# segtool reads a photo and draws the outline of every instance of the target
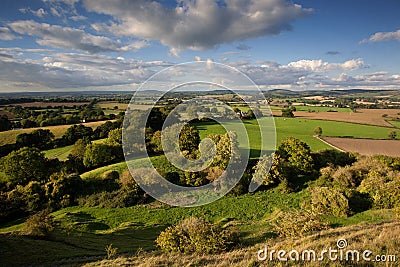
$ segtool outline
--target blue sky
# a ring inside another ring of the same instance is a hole
[[[247,74],[263,89],[283,88],[297,90],[320,89],[400,89],[400,2],[395,0],[374,1],[370,0],[335,1],[319,0],[297,1],[275,0],[185,0],[181,1],[115,0],[3,0],[0,12],[0,92],[11,91],[116,90],[132,90],[158,70],[179,63],[197,60],[211,60],[235,67]]]

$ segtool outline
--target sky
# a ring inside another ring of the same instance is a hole
[[[160,0],[3,0],[0,12],[0,92],[111,90],[133,90],[159,70],[181,63],[193,61],[210,61],[226,64],[239,70],[250,77],[261,89],[322,90],[343,89],[400,89],[400,0],[290,0],[182,0],[178,1]]]

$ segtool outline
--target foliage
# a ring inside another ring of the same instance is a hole
[[[29,217],[25,223],[25,230],[28,235],[39,237],[45,237],[49,235],[54,229],[56,224],[55,225],[54,217],[46,210],[44,210],[40,212]]]
[[[329,228],[329,224],[323,221],[322,220],[319,215],[307,211],[301,210],[292,210],[285,212],[281,212],[272,224],[275,230],[280,236],[285,237],[290,237],[294,238],[298,237],[302,237],[311,233]]]
[[[78,205],[88,207],[113,208],[120,208],[133,206],[137,204],[138,202],[142,200],[142,195],[139,194],[140,190],[126,187],[122,187],[114,191],[109,192],[105,191],[85,196],[80,197],[78,200]]]
[[[115,257],[118,251],[118,248],[112,246],[114,245],[110,244],[106,246],[105,250],[107,255],[107,259],[110,259]]]
[[[296,173],[302,174],[306,174],[312,172],[313,168],[313,159],[311,155],[311,151],[309,146],[304,142],[298,139],[290,137],[281,142],[277,149],[276,154],[288,162],[290,166],[294,169]]]
[[[37,129],[39,130],[35,130],[30,133],[23,133],[18,135],[16,139],[16,145],[19,147],[36,147],[40,149],[48,149],[52,147],[52,140],[54,139],[54,135],[50,130],[46,129]]]
[[[217,225],[214,225],[201,218],[191,217],[174,226],[169,227],[159,235],[159,236],[156,240],[156,245],[166,252],[195,253],[216,253],[227,250],[233,245],[234,245],[237,238],[237,233],[229,229],[224,229]]]
[[[311,199],[309,204],[311,205],[311,210],[317,213],[328,214],[340,217],[347,217],[350,211],[349,202],[345,195],[342,192],[335,188],[321,187],[313,187],[309,189],[311,195]]]
[[[44,153],[40,152],[37,148],[21,148],[20,150],[11,152],[10,154],[0,159],[0,171],[4,172],[7,177],[7,181],[13,186],[18,185],[26,185],[30,181],[44,181],[48,179],[49,173],[54,170],[49,169],[49,161],[45,158]],[[47,166],[46,168],[43,166]]]
[[[390,131],[388,134],[388,138],[390,139],[394,139],[392,140],[396,139],[397,135],[397,132],[395,131]]]
[[[93,168],[102,166],[107,165],[121,158],[122,158],[120,146],[109,145],[102,143],[94,143],[87,145],[84,156],[83,160],[83,164],[88,168]]]
[[[91,138],[93,134],[93,130],[91,127],[87,127],[81,124],[77,125],[74,125],[68,128],[62,137],[62,138],[65,142],[65,144],[70,145],[68,144],[73,144],[80,139],[88,138],[90,139]]]
[[[322,132],[322,128],[318,126],[318,128],[317,126],[314,130],[314,134],[318,136],[321,136],[323,131]]]
[[[287,117],[291,118],[295,117],[293,112],[297,110],[295,108],[291,106],[292,107],[284,108],[283,107],[282,112],[281,116],[283,117]]]
[[[199,131],[193,126],[192,126],[185,124],[182,128],[179,137],[179,146],[182,151],[189,151],[189,153],[193,153],[196,149],[197,151],[200,141]]]

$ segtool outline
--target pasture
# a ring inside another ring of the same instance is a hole
[[[314,137],[314,128],[319,127],[323,128],[323,136],[359,138],[382,139],[386,139],[388,132],[392,128],[366,125],[362,125],[351,123],[332,121],[316,120],[297,118],[286,118],[276,117],[274,118],[276,129],[277,139],[277,145],[281,141],[288,137],[295,137],[307,143],[313,151],[317,151],[332,148]],[[255,120],[246,120],[244,122],[249,136],[250,142],[251,155],[255,156],[260,148],[260,141],[259,128]],[[200,135],[202,139],[213,133],[223,134],[225,131],[220,124],[206,122],[208,123],[198,123],[196,126],[200,132]],[[268,149],[272,149],[271,145]],[[269,128],[267,131],[271,131]],[[246,147],[240,147],[244,149]]]
[[[55,136],[55,138],[60,138],[71,125],[60,125],[56,126],[52,126],[33,128],[22,129],[5,131],[4,132],[0,132],[0,145],[11,144],[16,142],[16,138],[19,134],[26,133],[30,133],[35,130],[40,129],[47,129],[51,131]],[[107,121],[98,121],[94,122],[82,123],[84,125],[88,127],[90,127],[94,129],[101,125],[105,123]]]

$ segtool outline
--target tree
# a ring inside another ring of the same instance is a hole
[[[312,172],[313,168],[313,159],[311,155],[311,151],[309,146],[304,142],[298,139],[290,137],[281,142],[276,152],[279,156],[288,162],[291,167],[293,167],[297,174],[304,174]]]
[[[91,168],[103,166],[114,161],[119,157],[115,153],[114,148],[115,147],[100,143],[96,143],[94,144],[89,144],[86,148],[83,160],[83,163],[87,168]]]
[[[90,139],[91,138],[93,134],[93,130],[91,127],[87,127],[81,124],[77,125],[74,125],[67,129],[62,138],[68,144],[74,144],[77,140],[85,138],[85,137]]]
[[[388,136],[389,138],[394,140],[394,138],[395,140],[397,136],[397,132],[395,131],[390,131],[388,134]]]
[[[36,147],[40,149],[47,149],[52,147],[52,142],[54,138],[54,134],[49,130],[39,129],[31,132],[32,133],[27,133],[19,134],[16,139],[16,143],[18,147]]]
[[[318,136],[321,136],[322,134],[322,128],[320,127],[316,127],[314,130],[314,134]]]
[[[284,117],[288,117],[292,118],[295,117],[293,112],[297,110],[293,107],[287,107],[289,108],[284,108],[283,107],[281,116]]]
[[[12,152],[8,155],[4,157],[0,160],[0,170],[6,174],[7,180],[12,186],[18,185],[25,185],[31,181],[45,181],[48,177],[51,170],[48,168],[46,168],[50,162],[45,158],[44,153],[40,152],[40,150],[36,148],[30,148],[26,147],[16,151]]]
[[[113,130],[112,130],[108,133],[108,137],[106,141],[107,144],[120,145],[122,145],[122,128],[118,128]]]
[[[179,140],[179,145],[181,150],[185,151],[185,150],[190,152],[188,153],[193,153],[196,149],[197,151],[200,141],[200,137],[199,132],[196,128],[196,127],[185,124],[182,128],[180,133]]]
[[[7,116],[2,115],[1,117],[0,115],[0,131],[6,131],[11,129],[12,128],[12,124],[9,120]]]

